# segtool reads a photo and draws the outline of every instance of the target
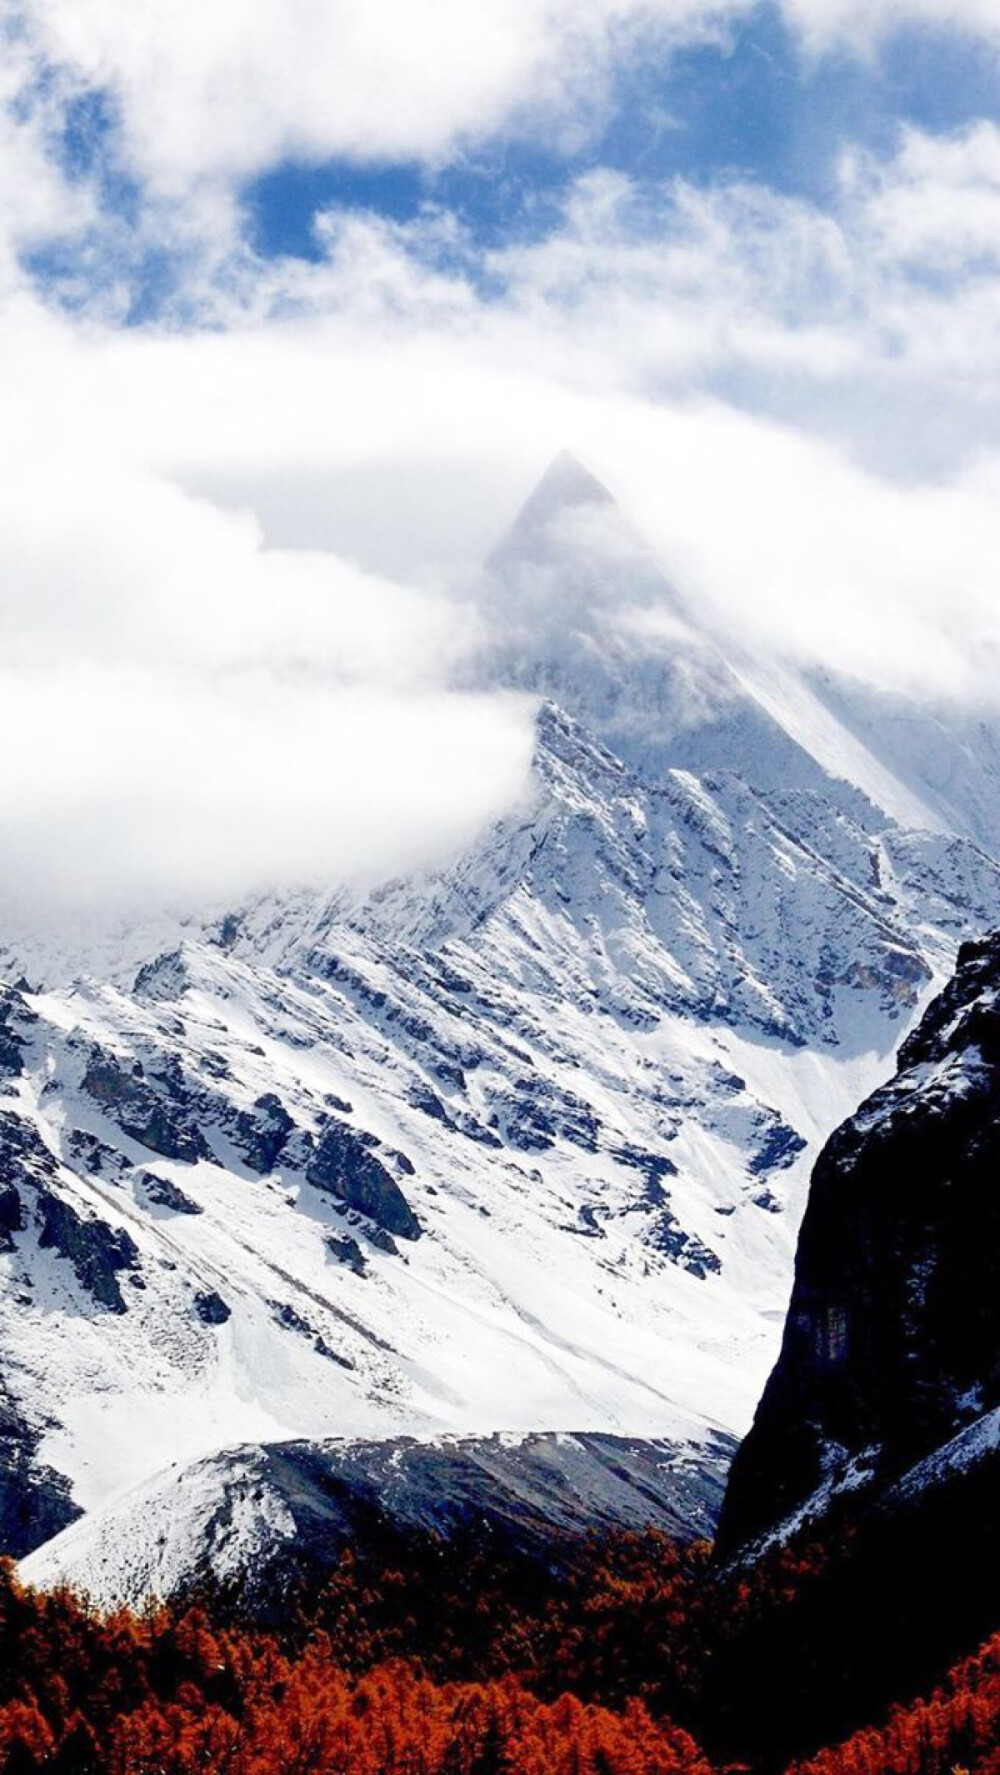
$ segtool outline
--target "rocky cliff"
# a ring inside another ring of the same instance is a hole
[[[727,1746],[758,1755],[776,1751],[760,1720],[760,1685],[769,1684],[784,1736],[779,1751],[797,1755],[879,1712],[890,1698],[918,1693],[995,1628],[1000,1565],[1000,1290],[1000,933],[960,949],[956,974],[899,1050],[897,1074],[831,1137],[816,1164],[797,1254],[795,1281],[781,1352],[730,1476],[717,1541],[721,1571],[754,1567],[765,1604],[734,1636],[717,1672],[716,1710]]]
[[[779,1529],[797,1516],[821,1513],[838,1492],[883,1493],[892,1485],[907,1495],[991,1449],[997,1436],[1000,1388],[1000,934],[962,947],[953,979],[900,1049],[897,1074],[831,1137],[817,1162],[799,1242],[794,1286],[781,1353],[734,1469],[722,1521],[722,1545],[731,1547]]]

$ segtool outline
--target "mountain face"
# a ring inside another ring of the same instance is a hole
[[[839,1493],[892,1510],[988,1461],[996,1468],[1000,1437],[1000,1298],[995,1287],[1000,1247],[1000,935],[961,948],[955,976],[901,1047],[895,1079],[876,1092],[830,1139],[817,1163],[800,1236],[794,1285],[781,1353],[731,1475],[720,1531],[722,1547],[731,1549],[808,1517],[821,1519]]]
[[[880,756],[828,716],[818,757],[809,687],[756,694],[682,603],[605,492],[571,463],[559,462],[486,569],[494,638],[476,665],[476,679],[538,694],[534,766],[521,802],[447,867],[360,894],[270,896],[144,956],[139,966],[73,980],[33,962],[31,986],[12,974],[0,1006],[0,1526],[5,1547],[25,1553],[81,1512],[111,1512],[173,1463],[213,1461],[226,1447],[312,1442],[564,1432],[646,1437],[675,1451],[675,1477],[744,1429],[776,1350],[808,1168],[821,1143],[876,1083],[962,937],[998,921],[1000,865],[956,814],[904,824],[898,813],[923,805]],[[167,1491],[182,1516],[199,1487]]]

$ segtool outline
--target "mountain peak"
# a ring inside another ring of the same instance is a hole
[[[599,503],[611,505],[615,503],[609,490],[570,450],[564,449],[558,453],[542,476],[522,510],[522,517],[534,508],[549,511],[558,506]]]
[[[616,503],[611,493],[570,451],[564,450],[555,457],[520,509],[511,528],[491,557],[488,566],[492,567],[511,558],[532,558],[540,552],[549,554],[554,534],[562,529],[561,521],[567,513],[604,511],[609,514],[617,514]]]
[[[697,770],[729,769],[739,757],[757,786],[773,783],[830,791],[830,779],[744,689],[710,635],[701,632],[661,565],[607,489],[567,451],[556,457],[485,566],[482,604],[492,624],[473,681],[501,684],[548,698],[585,724],[611,751],[648,779],[660,778],[671,767]]]

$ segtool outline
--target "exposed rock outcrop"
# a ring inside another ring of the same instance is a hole
[[[820,1515],[840,1492],[885,1499],[893,1487],[902,1498],[994,1453],[1000,1434],[1000,1087],[1000,933],[961,948],[955,976],[899,1050],[897,1075],[832,1136],[816,1164],[798,1248],[796,1275],[781,1353],[732,1472],[719,1534],[724,1552],[776,1531],[803,1512]]]
[[[37,1015],[30,1009],[21,992],[14,987],[0,984],[0,1077],[17,1078],[23,1071],[25,1049],[33,1025],[37,1024]]]
[[[200,1205],[194,1201],[176,1184],[171,1180],[149,1172],[145,1172],[140,1175],[138,1182],[143,1198],[148,1205],[165,1209],[173,1213],[187,1215],[200,1215],[203,1211]]]
[[[14,1183],[0,1183],[0,1252],[12,1250],[13,1246],[13,1235],[24,1228],[24,1210],[21,1196]]]
[[[71,1500],[69,1480],[36,1458],[41,1434],[29,1424],[17,1407],[0,1378],[0,1551],[5,1557],[22,1558],[79,1517],[82,1511]]]
[[[126,1312],[126,1302],[120,1287],[119,1276],[122,1271],[137,1271],[139,1264],[138,1249],[130,1234],[122,1228],[114,1228],[94,1217],[84,1217],[69,1203],[51,1191],[44,1191],[40,1198],[41,1227],[39,1244],[42,1249],[54,1249],[71,1263],[78,1281],[95,1302],[115,1313]]]
[[[330,1194],[373,1221],[386,1232],[412,1241],[420,1237],[420,1223],[395,1180],[361,1135],[338,1118],[332,1116],[324,1129],[314,1156],[306,1168],[305,1177],[315,1187]]]
[[[167,1158],[186,1161],[211,1158],[211,1153],[193,1111],[178,1068],[165,1068],[153,1084],[146,1079],[142,1062],[125,1063],[112,1053],[96,1047],[92,1050],[82,1082],[82,1089],[121,1130],[132,1139]]]
[[[282,1155],[297,1126],[275,1093],[266,1093],[257,1098],[251,1109],[236,1112],[227,1130],[234,1144],[247,1166],[258,1175],[264,1175],[272,1171]]]
[[[213,1290],[200,1290],[194,1295],[194,1305],[195,1313],[202,1323],[211,1326],[218,1326],[226,1323],[231,1318],[231,1309],[218,1292]]]
[[[769,1758],[776,1767],[880,1713],[889,1698],[921,1691],[995,1628],[1000,1552],[1000,960],[1000,934],[961,948],[956,975],[899,1050],[897,1074],[831,1137],[815,1166],[782,1349],[730,1476],[716,1544],[721,1564],[760,1565],[765,1602],[738,1624],[714,1669],[712,1703],[720,1760]],[[784,1582],[770,1583],[777,1559],[787,1558]],[[758,1698],[765,1687],[772,1700],[765,1718]]]

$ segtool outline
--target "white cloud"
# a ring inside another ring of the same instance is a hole
[[[926,687],[968,685],[975,654],[1000,605],[1000,534],[984,476],[991,445],[975,424],[976,406],[1000,376],[996,339],[941,338],[936,322],[998,301],[996,279],[927,288],[885,228],[886,205],[920,160],[934,169],[934,143],[909,139],[890,165],[851,169],[837,213],[827,214],[746,186],[711,194],[680,186],[651,212],[621,180],[589,180],[549,242],[489,265],[498,296],[482,298],[472,277],[443,273],[422,233],[350,218],[325,266],[281,269],[280,311],[294,298],[296,319],[261,318],[198,334],[87,332],[51,320],[11,341],[14,485],[25,454],[45,463],[53,434],[87,466],[75,484],[68,470],[53,497],[61,524],[49,534],[44,475],[37,510],[29,493],[12,496],[6,559],[19,547],[37,633],[46,608],[31,576],[60,589],[78,560],[71,628],[57,592],[51,622],[99,637],[118,655],[141,660],[142,649],[242,666],[303,658],[298,633],[327,676],[383,684],[419,670],[431,682],[463,642],[449,633],[455,607],[384,583],[385,573],[432,583],[468,576],[550,454],[569,443],[620,489],[665,558],[702,597],[735,618],[750,609],[758,633],[844,667]],[[956,441],[946,472],[929,479],[906,451],[929,402],[935,423],[952,402]],[[891,482],[863,467],[873,415],[900,435]],[[153,538],[142,561],[142,618],[135,646],[127,611],[136,537]],[[841,417],[835,440],[812,423],[811,399]],[[298,552],[266,548],[241,506],[257,509],[273,543],[300,544]],[[319,551],[360,556],[369,578]],[[340,626],[363,596],[372,620]],[[946,165],[961,159],[962,142],[939,143]],[[94,465],[96,446],[114,465],[105,480]]]
[[[37,63],[71,92],[89,90],[106,95],[119,118],[117,153],[154,199],[163,195],[203,204],[205,188],[230,186],[287,159],[419,160],[431,166],[502,133],[540,138],[550,147],[579,145],[605,114],[617,73],[639,55],[647,59],[754,17],[759,0],[560,0],[442,0],[420,7],[407,0],[256,0],[184,0],[140,8],[128,0],[6,0]],[[1000,16],[994,0],[777,0],[786,19],[812,49],[863,50],[900,25],[910,23],[975,32],[989,40],[1000,40]]]
[[[918,25],[939,30],[958,30],[990,40],[1000,38],[1000,18],[993,0],[782,0],[782,7],[790,23],[800,30],[809,46],[820,51],[833,45],[858,50],[875,44],[880,37],[902,26]]]
[[[83,914],[100,928],[137,912],[222,912],[258,892],[305,887],[326,890],[439,861],[471,838],[481,820],[503,811],[523,782],[529,732],[518,705],[438,693],[402,694],[370,685],[339,690],[287,679],[273,667],[217,676],[165,670],[152,658],[140,667],[78,661],[0,671],[0,689],[9,733],[22,741],[16,771],[6,771],[0,792],[5,868],[0,904],[21,925],[28,906],[36,926]]]
[[[332,881],[441,856],[509,801],[523,780],[529,736],[524,711],[499,698],[466,700],[447,690],[449,669],[474,639],[471,614],[440,593],[445,580],[466,580],[550,455],[568,444],[604,474],[697,601],[767,644],[927,693],[990,693],[1000,596],[1000,272],[995,255],[1000,133],[987,122],[952,138],[908,133],[888,159],[851,155],[826,209],[747,184],[642,188],[606,171],[581,180],[547,238],[483,255],[447,215],[428,213],[409,226],[334,212],[323,221],[321,263],[258,262],[236,236],[223,199],[217,242],[192,264],[183,304],[200,322],[121,330],[102,316],[60,317],[10,281],[0,304],[6,422],[0,441],[0,594],[7,731],[30,736],[25,763],[0,786],[8,885],[34,901],[215,903],[271,882]],[[26,238],[88,199],[53,176],[14,219]],[[45,167],[46,114],[24,113],[15,157]]]
[[[126,0],[29,0],[25,10],[40,55],[117,100],[127,158],[155,188],[176,191],[205,180],[247,177],[283,158],[439,159],[464,142],[477,141],[501,129],[538,129],[572,140],[602,106],[616,57],[627,52],[636,34],[691,38],[723,14],[745,9],[745,0],[595,0],[582,9],[571,0],[447,0],[421,7],[397,0],[256,0],[250,9],[240,0],[184,0],[139,11]]]
[[[6,317],[6,342],[20,346],[0,464],[0,626],[5,637],[0,696],[16,764],[0,780],[0,825],[4,844],[3,926],[43,921],[99,912],[102,923],[151,908],[197,911],[231,904],[265,888],[337,885],[441,860],[508,804],[525,780],[531,727],[525,707],[502,697],[465,697],[447,689],[448,672],[476,637],[475,616],[440,597],[392,582],[327,552],[268,549],[250,512],[225,510],[182,490],[144,462],[141,428],[128,420],[129,388],[101,369],[92,334],[22,314]],[[182,350],[172,363],[179,398],[197,403],[197,371]]]
[[[889,262],[953,276],[971,267],[1000,269],[1000,128],[983,120],[965,131],[944,139],[911,129],[904,132],[899,153],[887,167],[882,167],[869,156],[848,157],[843,171],[846,191],[859,195],[866,228],[880,256]]]
[[[355,327],[365,350],[381,335],[487,339],[494,360],[505,351],[522,363],[531,356],[574,379],[633,386],[719,387],[719,378],[745,378],[823,389],[836,418],[838,385],[875,378],[874,400],[884,402],[883,381],[900,391],[922,377],[951,378],[950,394],[981,399],[1000,369],[998,225],[1000,221],[1000,129],[985,120],[954,136],[935,137],[910,129],[889,158],[847,152],[828,207],[744,181],[702,186],[686,180],[641,187],[620,173],[600,169],[577,180],[554,227],[540,239],[483,252],[464,236],[455,218],[429,209],[408,225],[352,212],[329,211],[318,224],[327,251],[318,265],[294,260],[243,263],[222,282],[206,277],[199,292],[204,314],[223,327],[293,314]]]
[[[5,478],[5,519],[0,536],[0,603],[8,662],[28,664],[86,660],[101,663],[143,664],[153,657],[162,669],[233,671],[265,670],[335,687],[374,682],[385,690],[436,686],[473,638],[453,606],[316,551],[266,549],[252,515],[222,510],[150,475],[115,462],[90,462],[81,454],[61,458],[57,448],[34,460],[12,462]]]

